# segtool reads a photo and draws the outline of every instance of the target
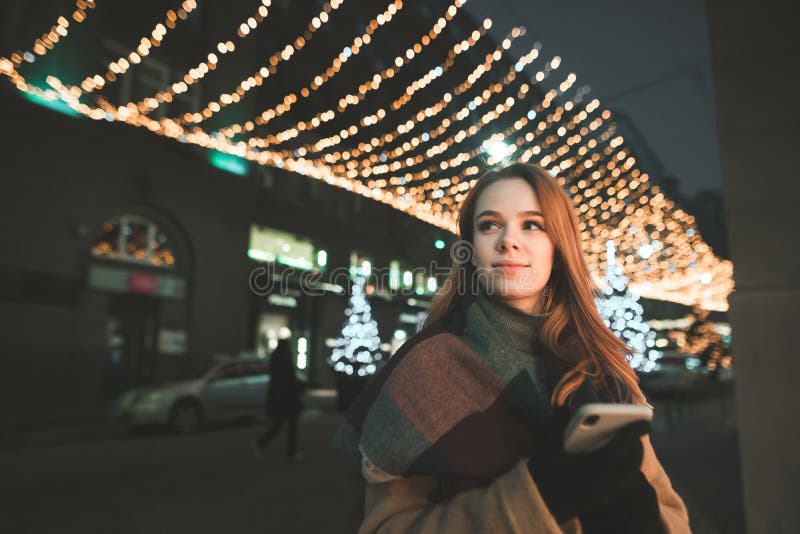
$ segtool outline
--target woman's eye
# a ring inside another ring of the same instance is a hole
[[[523,223],[523,229],[531,230],[536,229],[541,229],[542,227],[540,224],[535,221],[527,221]]]
[[[478,225],[478,229],[481,231],[486,231],[498,226],[494,221],[481,221]]]

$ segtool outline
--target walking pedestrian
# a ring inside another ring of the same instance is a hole
[[[266,410],[271,423],[264,434],[251,445],[254,460],[261,461],[263,451],[272,438],[280,432],[284,425],[288,426],[286,454],[293,460],[298,461],[303,459],[297,445],[297,422],[299,415],[303,408],[302,395],[305,389],[305,382],[297,377],[288,339],[281,339],[270,356],[269,369],[270,380],[268,384],[267,403]]]

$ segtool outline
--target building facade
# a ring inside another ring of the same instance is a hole
[[[345,318],[352,268],[367,261],[375,272],[367,290],[387,353],[417,328],[415,323],[433,292],[431,262],[438,262],[440,278],[449,261],[446,250],[434,248],[435,240],[452,241],[452,236],[393,209],[305,177],[272,169],[248,168],[241,176],[210,165],[206,152],[127,128],[63,115],[6,92],[0,106],[6,129],[15,133],[2,150],[4,191],[0,205],[2,255],[0,259],[0,352],[6,372],[0,373],[3,421],[26,421],[101,416],[117,394],[128,388],[175,378],[217,355],[251,351],[266,356],[278,337],[291,336],[302,356],[298,366],[316,386],[332,386],[335,380],[326,361],[331,339],[337,336]],[[269,256],[276,245],[288,251]]]

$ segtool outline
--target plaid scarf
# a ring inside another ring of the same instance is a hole
[[[537,428],[546,423],[551,414],[549,394],[569,366],[537,343],[531,348],[544,358],[545,377],[537,377],[532,357],[515,348],[487,296],[480,295],[465,298],[448,323],[433,323],[408,340],[381,371],[373,378],[345,414],[345,421],[334,437],[333,444],[360,468],[364,457],[387,474],[398,476],[424,475],[437,477],[441,481],[440,490],[448,494],[472,487],[487,485],[529,454]],[[544,319],[540,319],[530,326],[538,329]]]

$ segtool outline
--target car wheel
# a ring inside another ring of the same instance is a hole
[[[182,434],[186,434],[194,432],[198,430],[202,422],[202,414],[199,406],[196,401],[188,400],[184,400],[178,402],[172,409],[170,417],[170,426],[176,432]]]

